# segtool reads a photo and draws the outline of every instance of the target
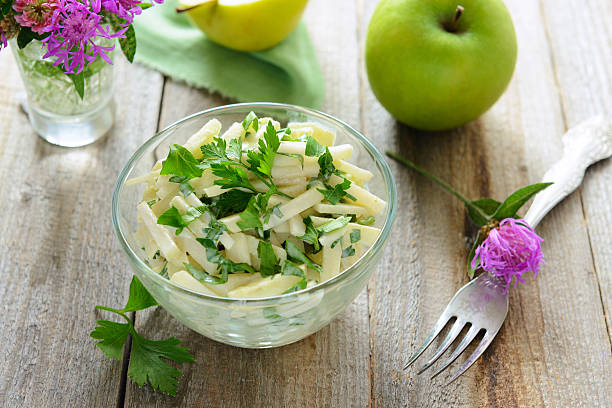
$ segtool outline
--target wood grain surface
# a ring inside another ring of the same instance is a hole
[[[34,134],[18,105],[24,91],[11,54],[0,52],[0,167],[0,312],[0,407],[556,407],[612,407],[612,217],[612,161],[592,166],[582,187],[551,212],[539,226],[547,262],[537,279],[511,292],[509,315],[494,343],[465,375],[448,387],[442,387],[449,373],[432,380],[426,375],[416,376],[417,364],[404,372],[403,364],[428,333],[453,293],[466,281],[467,236],[475,233],[461,203],[422,178],[391,162],[399,193],[399,216],[382,260],[367,288],[332,324],[300,342],[273,350],[246,350],[214,343],[183,326],[161,308],[135,314],[137,329],[150,338],[179,337],[194,354],[197,362],[180,366],[184,374],[176,398],[162,396],[125,378],[126,363],[107,360],[87,336],[101,315],[92,308],[96,304],[121,305],[126,297],[130,271],[113,233],[110,221],[110,197],[119,168],[142,142],[169,123],[202,109],[232,102],[219,95],[191,88],[143,67],[117,62],[117,120],[113,131],[103,140],[83,149],[62,149],[47,144]],[[375,99],[369,87],[362,54],[367,26],[377,0],[310,0],[305,17],[327,83],[323,111],[339,117],[364,132],[378,148],[399,151],[475,198],[487,196],[501,199],[521,186],[539,181],[546,169],[561,156],[561,136],[568,128],[593,115],[612,112],[612,3],[608,0],[507,0],[520,43],[516,73],[507,91],[491,110],[474,122],[450,132],[424,133],[397,124]],[[449,368],[452,373],[472,348]]]

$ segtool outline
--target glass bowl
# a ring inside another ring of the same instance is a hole
[[[355,298],[365,287],[381,256],[395,218],[396,206],[396,188],[391,172],[381,153],[361,134],[345,123],[327,114],[298,106],[270,103],[245,103],[212,108],[185,118],[169,126],[150,139],[136,151],[120,173],[113,195],[111,214],[115,232],[134,272],[162,307],[184,324],[204,336],[226,344],[248,348],[266,348],[284,345],[300,340],[325,326]],[[240,121],[252,110],[260,117],[269,116],[280,122],[282,127],[289,121],[315,122],[337,133],[337,144],[352,143],[354,150],[351,162],[371,171],[375,175],[366,187],[388,203],[385,213],[377,217],[376,224],[382,231],[375,243],[354,265],[335,277],[318,285],[299,292],[264,298],[248,299],[225,298],[203,294],[181,287],[151,270],[144,261],[144,253],[133,237],[137,224],[136,206],[141,200],[144,186],[125,186],[126,179],[148,173],[157,159],[166,157],[170,143],[182,144],[209,120],[215,118],[219,120],[225,129],[234,122]]]

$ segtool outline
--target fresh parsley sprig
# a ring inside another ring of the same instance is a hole
[[[94,339],[99,341],[95,344],[106,356],[112,359],[121,360],[124,346],[130,336],[132,340],[128,376],[140,386],[149,383],[154,389],[173,396],[177,393],[178,381],[182,374],[178,369],[167,364],[164,360],[170,360],[178,363],[193,362],[194,358],[185,347],[179,346],[180,340],[173,337],[163,340],[149,340],[137,333],[132,320],[126,313],[143,310],[158,304],[135,275],[130,285],[128,301],[123,309],[116,309],[98,305],[96,309],[114,313],[122,317],[127,323],[121,323],[105,320],[97,320],[98,325],[89,335]]]

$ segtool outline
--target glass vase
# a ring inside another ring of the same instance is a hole
[[[114,112],[112,100],[113,92],[113,67],[99,58],[84,68],[84,93],[82,98],[77,92],[71,75],[65,74],[61,68],[53,66],[53,59],[43,59],[46,50],[39,41],[33,41],[24,48],[19,50],[15,39],[12,39],[10,45],[20,71],[27,95],[27,111],[31,125],[42,138],[53,144],[66,147],[78,147],[93,143],[109,131],[114,121]]]

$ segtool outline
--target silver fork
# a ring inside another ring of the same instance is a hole
[[[429,346],[451,319],[456,319],[448,333],[432,357],[417,371],[418,375],[434,364],[456,339],[468,324],[470,328],[450,357],[436,371],[431,378],[435,377],[448,367],[469,345],[482,330],[485,334],[475,350],[446,383],[447,386],[467,370],[482,354],[492,342],[505,320],[508,309],[508,294],[504,294],[505,282],[491,274],[484,273],[458,290],[436,323],[433,329],[418,349],[410,358],[404,369],[408,368],[424,351]],[[563,135],[563,157],[549,169],[543,177],[543,181],[555,183],[537,195],[524,218],[534,228],[551,209],[580,185],[586,170],[589,166],[612,155],[612,119],[599,116],[585,121],[571,129]]]

